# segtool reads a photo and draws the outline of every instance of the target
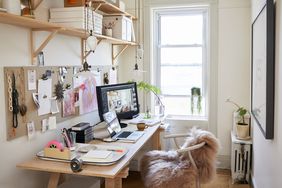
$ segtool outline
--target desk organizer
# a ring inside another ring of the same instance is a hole
[[[45,149],[44,147],[44,157],[46,157],[58,159],[70,160],[71,158],[71,154],[70,150],[66,148],[62,151],[60,149],[54,148],[50,148],[46,147]]]

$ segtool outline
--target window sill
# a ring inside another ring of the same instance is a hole
[[[208,117],[204,116],[192,116],[176,115],[167,115],[166,118],[166,120],[173,120],[188,121],[202,121],[206,122],[208,121]]]

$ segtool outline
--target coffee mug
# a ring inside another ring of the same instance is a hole
[[[137,128],[139,131],[143,131],[144,129],[148,127],[145,123],[137,123]]]

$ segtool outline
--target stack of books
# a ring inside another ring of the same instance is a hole
[[[72,27],[80,29],[84,29],[88,28],[88,30],[94,30],[93,32],[97,34],[102,34],[102,22],[103,16],[97,13],[90,9],[86,9],[83,7],[69,7],[65,8],[51,8],[50,11],[50,17],[49,22],[56,23],[66,27]],[[86,20],[88,20],[88,23],[85,23]]]
[[[71,130],[72,131],[76,133],[76,143],[87,143],[93,140],[93,127],[88,123],[83,122],[81,123],[80,123],[72,127]]]

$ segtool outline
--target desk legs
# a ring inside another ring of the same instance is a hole
[[[109,178],[106,178],[105,181],[105,188],[122,188],[122,178],[118,177],[113,179]]]
[[[121,171],[115,178],[105,178],[105,188],[122,188],[122,178],[126,178],[127,177],[129,172],[129,168],[127,167]]]
[[[57,188],[58,182],[59,184],[60,177],[60,173],[51,173],[48,184],[48,188]]]
[[[160,134],[163,130],[159,128],[154,134],[152,137],[153,149],[156,150],[161,150],[160,135]]]

